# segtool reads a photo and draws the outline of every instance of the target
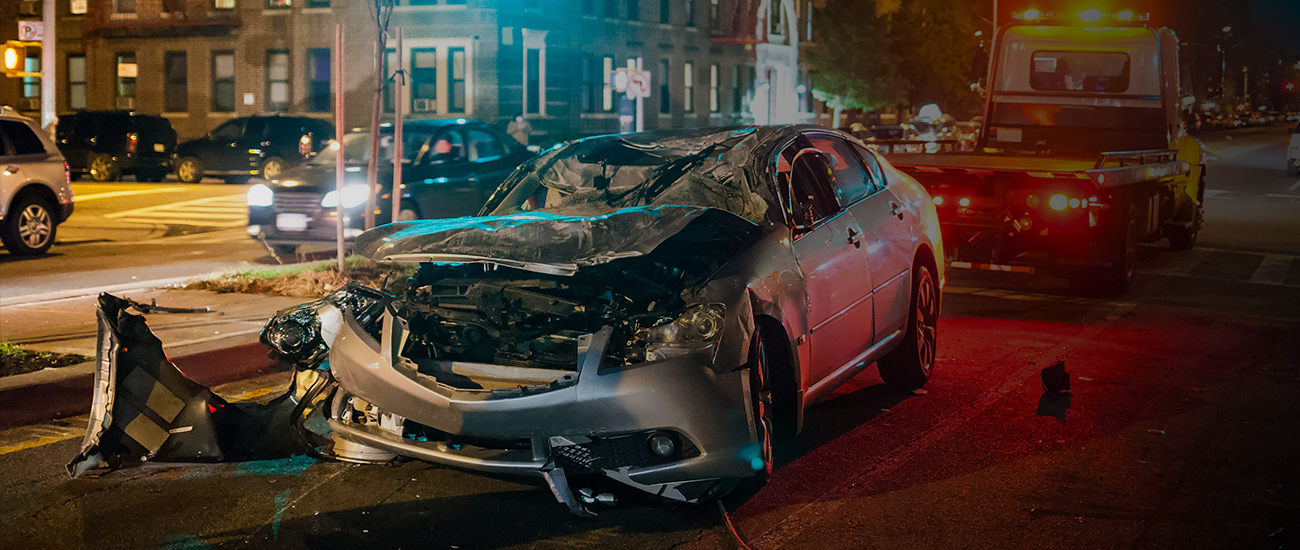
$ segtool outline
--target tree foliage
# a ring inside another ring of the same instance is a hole
[[[974,10],[978,4],[962,0],[912,0],[903,3],[901,9],[889,15],[891,48],[899,62],[897,68],[901,80],[905,83],[907,100],[915,106],[936,102],[946,112],[978,109],[979,97],[969,89],[976,76],[972,72],[972,61],[979,45],[974,34],[976,30],[989,30]]]
[[[897,64],[889,46],[886,20],[876,15],[875,2],[858,0],[829,0],[813,12],[814,35],[817,44],[808,54],[812,70],[815,97],[836,109],[876,109],[896,105],[903,97],[895,68]]]

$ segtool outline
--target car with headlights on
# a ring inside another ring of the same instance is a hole
[[[606,499],[596,486],[612,484],[683,503],[726,495],[741,479],[764,478],[774,467],[773,447],[796,433],[804,409],[831,396],[838,386],[874,364],[885,383],[912,390],[926,383],[934,367],[944,261],[934,205],[924,188],[844,132],[809,125],[661,131],[590,138],[554,147],[520,166],[491,195],[479,216],[391,223],[359,235],[356,250],[381,264],[409,268],[410,277],[381,291],[352,285],[318,301],[283,310],[265,325],[261,341],[296,372],[294,388],[265,407],[234,409],[194,384],[174,381],[171,392],[191,397],[169,417],[137,416],[136,436],[104,427],[129,424],[109,405],[114,399],[145,403],[157,386],[98,384],[90,433],[68,470],[77,475],[112,455],[116,463],[248,458],[257,444],[284,455],[284,440],[339,460],[381,464],[399,456],[485,472],[543,477],[558,500],[579,516]],[[116,297],[101,297],[100,380],[177,380],[157,341]],[[289,418],[271,431],[263,418]]]
[[[1287,175],[1293,177],[1300,175],[1300,123],[1297,126],[1289,130],[1290,136],[1288,145],[1286,163]]]
[[[521,163],[534,155],[523,144],[481,121],[461,119],[412,119],[403,124],[402,206],[398,221],[465,216],[477,213],[493,190]],[[345,135],[342,141],[346,186],[340,194],[336,187],[337,151],[328,147],[304,165],[255,184],[248,192],[248,236],[267,242],[277,254],[292,254],[300,244],[336,241],[338,206],[344,209],[345,236],[349,241],[364,230],[364,214],[370,193],[365,172],[370,156],[370,132],[356,132]],[[377,224],[391,222],[394,131],[390,123],[380,128],[379,184],[375,198]]]

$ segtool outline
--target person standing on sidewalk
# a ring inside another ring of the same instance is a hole
[[[529,145],[529,136],[532,130],[531,126],[522,113],[516,116],[514,120],[509,123],[506,131],[521,144],[525,145]]]

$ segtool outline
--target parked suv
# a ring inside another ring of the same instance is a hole
[[[56,143],[67,161],[73,177],[85,174],[98,181],[114,181],[125,175],[134,175],[137,181],[161,182],[171,168],[171,157],[177,142],[177,136],[168,120],[158,116],[139,114],[127,111],[91,111],[60,116],[56,129]]]
[[[316,118],[272,115],[234,118],[219,126],[201,138],[184,142],[177,146],[174,161],[178,178],[185,183],[198,183],[205,175],[222,178],[228,183],[243,183],[253,176],[274,180],[286,168],[298,165],[325,146],[333,136],[333,127],[329,122]]]
[[[523,144],[483,122],[460,118],[411,120],[403,125],[403,198],[399,220],[461,217],[476,214],[496,187],[521,163],[534,156]],[[364,229],[364,215],[369,193],[364,169],[369,159],[370,132],[353,132],[342,137],[347,185],[340,194],[336,189],[336,151],[326,150],[301,167],[286,171],[281,177],[254,185],[249,192],[249,235],[272,245],[277,254],[293,253],[300,243],[332,242],[337,238],[336,209],[342,203],[346,223],[345,236],[350,240]],[[381,129],[376,222],[382,224],[391,221],[393,126],[385,123]]]
[[[55,240],[57,226],[68,218],[74,209],[68,167],[52,139],[31,120],[17,115],[10,108],[0,108],[0,240],[10,253],[16,255],[33,255],[45,253]]]

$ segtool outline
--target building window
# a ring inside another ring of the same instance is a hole
[[[640,20],[640,15],[641,13],[639,0],[627,0],[627,19],[635,21]]]
[[[164,53],[164,112],[184,112],[188,110],[188,83],[187,54],[183,51],[169,51]]]
[[[268,50],[266,66],[266,93],[267,101],[266,110],[270,112],[283,112],[288,110],[290,102],[289,73],[289,52],[285,50]]]
[[[742,103],[744,92],[741,76],[742,76],[742,68],[739,64],[733,67],[732,84],[732,112],[737,114],[741,112]]]
[[[619,0],[604,0],[604,16],[608,18],[618,18],[618,8]]]
[[[528,114],[536,114],[540,113],[540,100],[541,96],[540,81],[540,59],[541,49],[531,48],[526,50],[526,71],[527,75],[525,92],[526,100],[525,112]]]
[[[429,5],[435,5],[439,2],[436,0],[408,0],[407,4],[412,6]],[[396,2],[399,4],[401,2]]]
[[[466,88],[465,81],[466,73],[464,48],[449,48],[448,53],[449,64],[448,99],[448,112],[460,113],[466,111]]]
[[[585,15],[593,15],[595,10],[594,9],[594,0],[582,0],[582,13]]]
[[[332,71],[330,49],[326,48],[308,48],[306,54],[306,96],[305,109],[310,112],[330,112],[331,82]]]
[[[266,8],[271,9],[286,9],[290,8],[292,4],[292,0],[266,0]]]
[[[22,82],[22,97],[27,98],[39,98],[41,94],[40,91],[41,88],[40,77],[23,77]],[[28,55],[24,61],[24,72],[37,73],[41,72],[40,65],[40,57]]]
[[[668,59],[661,59],[660,66],[659,82],[660,114],[671,114],[671,109],[670,90],[669,86],[670,62]]]
[[[213,5],[214,9],[234,9],[235,7],[236,0],[214,0]]]
[[[306,0],[304,7],[307,8],[326,8],[330,7],[330,0]]]
[[[746,110],[753,100],[756,89],[756,68],[753,66],[747,66],[747,75],[745,93],[746,100],[745,103]]]
[[[79,111],[87,109],[86,88],[86,59],[84,54],[69,54],[67,58],[68,72],[68,87],[69,109]]]
[[[613,110],[613,89],[610,82],[614,68],[614,58],[610,56],[604,56],[602,59],[602,110],[608,112]]]
[[[579,96],[580,112],[590,112],[594,111],[595,99],[595,91],[593,73],[593,57],[589,54],[582,54],[579,61],[578,78],[580,83]]]
[[[696,25],[695,6],[695,0],[685,0],[685,4],[686,26],[690,26],[692,27]]]
[[[693,62],[687,61],[684,65],[684,112],[691,113],[695,112],[694,75],[694,69]]]
[[[128,52],[124,53],[118,53],[116,57],[117,91],[117,97],[125,97],[134,98],[136,94],[136,79],[138,72],[138,68],[136,62],[136,57],[134,52]]]
[[[233,51],[217,51],[212,53],[212,112],[233,112],[235,108],[235,60]]]
[[[132,14],[136,13],[136,9],[135,0],[114,0],[113,3],[114,13],[126,14],[128,13]]]
[[[662,24],[671,24],[671,0],[659,0],[659,22]]]
[[[780,35],[784,34],[783,29],[783,4],[779,2],[772,2],[769,8],[769,34],[776,35]]]
[[[384,111],[389,113],[394,112],[393,89],[398,83],[393,73],[396,69],[397,64],[396,51],[393,49],[388,49],[385,56],[383,69],[385,78],[383,86],[383,107]]]
[[[69,13],[73,15],[83,15],[87,13],[87,0],[71,0]]]
[[[410,74],[412,112],[437,112],[437,49],[427,48],[410,50],[411,66]]]
[[[709,19],[711,28],[716,30],[721,28],[721,22],[719,4],[719,0],[710,0],[709,13]]]
[[[710,67],[710,89],[709,96],[710,112],[716,113],[720,111],[719,98],[719,64],[712,64]]]
[[[445,0],[445,4],[452,5],[465,5],[467,2],[467,0]],[[529,7],[533,8],[537,7],[538,0],[528,0]]]

